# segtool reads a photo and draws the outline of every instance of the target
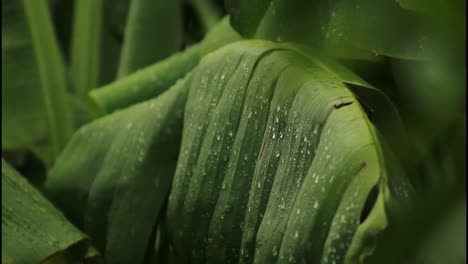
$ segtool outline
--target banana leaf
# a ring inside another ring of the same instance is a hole
[[[46,1],[42,0],[36,1],[27,0],[21,1],[11,1],[7,0],[2,2],[2,77],[2,128],[2,149],[14,149],[29,148],[41,141],[49,141],[48,147],[52,157],[56,157],[72,134],[72,118],[71,107],[68,103],[66,89],[65,73],[61,56],[59,52],[49,15]]]
[[[169,190],[177,159],[184,106],[187,93],[186,81],[180,81],[171,89],[154,99],[138,104],[96,120],[84,126],[76,132],[50,172],[45,185],[45,189],[49,196],[71,221],[90,235],[91,241],[105,256],[107,263],[142,263],[149,243],[153,239],[151,235]]]
[[[197,263],[240,263],[304,262],[309,263],[346,262],[353,263],[362,259],[372,251],[376,235],[386,227],[385,194],[401,198],[409,195],[411,187],[399,170],[388,170],[393,159],[386,159],[380,133],[370,121],[354,95],[341,80],[287,45],[275,45],[269,42],[251,41],[231,44],[206,56],[194,71],[185,112],[182,143],[165,220],[171,258],[177,262],[191,261]],[[364,206],[374,186],[378,191],[376,201],[367,205],[372,208],[368,218],[360,219]]]
[[[199,22],[200,21],[205,32],[209,32],[221,19],[221,10],[218,10],[218,9],[215,5],[214,1],[210,0],[192,0],[191,2],[193,7],[197,13],[198,17]]]
[[[260,263],[289,261],[323,263],[333,261],[355,263],[370,253],[375,245],[375,236],[387,226],[386,195],[395,199],[405,198],[412,190],[398,166],[378,128],[370,121],[355,95],[341,79],[369,86],[335,64],[328,64],[292,44],[280,45],[264,41],[244,41],[231,44],[206,55],[189,75],[156,98],[113,112],[85,126],[77,132],[51,171],[46,183],[46,191],[72,222],[87,231],[94,245],[103,252],[108,263],[140,263],[156,249],[156,254],[167,254],[168,261]],[[162,211],[164,201],[170,191],[167,210]],[[125,243],[128,237],[132,238],[132,244]]]
[[[226,5],[233,27],[245,37],[251,37],[283,42],[292,41],[320,47],[330,55],[339,58],[374,60],[380,54],[393,57],[409,59],[419,59],[425,57],[427,37],[423,28],[424,18],[399,6],[398,1],[386,0],[351,0],[329,1],[283,0],[228,0]]]
[[[63,259],[84,260],[88,245],[87,237],[79,230],[67,221],[63,214],[59,211],[37,190],[24,179],[18,172],[2,159],[2,263],[45,263],[53,263],[52,259]]]
[[[125,37],[121,52],[118,74],[119,79],[137,70],[160,60],[179,50],[182,46],[182,4],[180,0],[165,1],[163,0],[132,0],[130,4],[129,12],[125,30]]]
[[[101,40],[102,45],[100,54],[101,54],[100,80],[99,85],[100,87],[113,81],[116,79],[119,62],[124,36],[125,26],[127,19],[130,0],[104,0],[104,9],[102,25],[103,28]]]
[[[457,123],[446,130],[437,141],[431,144],[434,150],[426,152],[425,158],[421,159],[420,175],[424,177],[424,182],[417,185],[417,195],[407,202],[395,201],[389,201],[389,229],[383,234],[381,244],[369,259],[367,263],[462,263],[466,258],[466,230],[466,183],[466,122],[463,117]],[[436,155],[439,151],[443,156]]]
[[[75,1],[71,50],[70,76],[73,83],[73,88],[80,97],[86,98],[88,91],[97,87],[99,83],[100,67],[100,60],[101,38],[103,30],[103,10],[104,0],[85,0],[83,1]]]
[[[139,102],[150,99],[160,94],[171,87],[178,79],[182,78],[196,66],[201,58],[208,53],[217,49],[228,43],[240,40],[240,36],[230,27],[228,18],[226,17],[215,27],[209,32],[203,41],[188,48],[182,52],[176,53],[165,59],[142,69],[136,72],[91,92],[89,95],[96,115],[103,115]]]

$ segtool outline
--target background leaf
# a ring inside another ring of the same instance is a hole
[[[46,1],[2,1],[3,16],[2,21],[2,55],[2,75],[6,78],[2,79],[2,149],[26,148],[36,144],[43,139],[50,142],[48,146],[52,157],[56,156],[64,146],[72,132],[71,108],[67,104],[65,74],[62,59],[59,52],[49,15]]]
[[[168,56],[172,53],[179,50],[182,45],[182,6],[179,0],[168,1],[158,0],[134,0],[130,2],[130,7],[125,30],[125,37],[122,48],[118,72],[118,77],[120,78],[139,69],[156,62]]]
[[[320,1],[307,1],[299,0],[289,1],[279,0],[250,2],[242,0],[227,1],[228,11],[232,17],[233,26],[241,33],[246,36],[282,42],[293,41],[321,48],[333,57],[371,60],[375,60],[375,55],[381,54],[401,58],[419,58],[423,56],[421,47],[425,40],[423,36],[421,27],[422,19],[416,15],[400,8],[397,2],[389,0],[370,1],[366,0]]]
[[[182,52],[177,53],[159,62],[145,68],[137,72],[99,89],[91,92],[90,96],[95,106],[95,111],[100,114],[109,113],[117,109],[121,108],[155,97],[170,87],[177,80],[183,77],[196,66],[201,58],[208,53],[228,43],[240,40],[239,36],[230,26],[227,18],[225,18],[211,31],[201,43],[193,46]]]
[[[97,87],[99,83],[99,79],[101,39],[103,29],[102,25],[103,7],[103,0],[86,0],[82,1],[75,1],[73,25],[73,32],[71,50],[71,64],[70,66],[71,76],[74,86],[73,88],[80,97],[86,98],[87,92],[92,89]]]

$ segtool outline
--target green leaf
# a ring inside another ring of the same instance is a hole
[[[108,263],[142,263],[144,257],[159,215],[168,193],[176,164],[182,126],[182,116],[188,88],[183,80],[156,98],[113,113],[86,125],[77,131],[49,174],[45,187],[52,200],[61,208],[70,220],[89,234],[93,243],[105,256]]]
[[[184,128],[179,159],[169,200],[166,221],[169,242],[176,260],[206,263],[251,263],[294,262],[317,263],[351,261],[362,258],[372,249],[376,235],[384,229],[387,223],[383,197],[386,189],[392,189],[390,196],[399,195],[393,192],[398,189],[404,197],[411,187],[391,178],[404,176],[394,174],[398,170],[388,170],[394,160],[384,155],[378,129],[370,122],[355,96],[336,75],[323,68],[323,64],[304,56],[290,45],[276,45],[270,42],[250,41],[232,44],[207,55],[194,70],[184,118]],[[370,193],[374,186],[379,191],[377,201],[368,218],[360,225],[361,214]]]
[[[340,66],[290,44],[280,45],[263,41],[245,41],[229,45],[207,55],[189,75],[158,97],[112,113],[85,126],[77,132],[51,171],[46,184],[46,191],[72,221],[89,233],[93,243],[103,252],[110,263],[141,263],[147,251],[153,252],[157,232],[156,248],[168,248],[169,252],[156,252],[171,261],[262,263],[276,261],[323,262],[332,261],[352,263],[367,256],[375,247],[375,237],[387,226],[386,195],[395,199],[407,196],[410,188],[387,148],[378,128],[371,123],[353,92],[346,87],[344,81],[359,84],[365,89],[372,90],[370,86]],[[172,180],[172,187],[164,223],[159,218]],[[184,108],[183,127],[181,113]],[[125,242],[132,238],[131,246]]]
[[[52,259],[63,258],[68,255],[74,259],[82,259],[86,252],[88,246],[86,236],[66,220],[62,213],[58,210],[7,163],[2,158],[2,263],[39,263],[47,259]]]
[[[102,32],[103,0],[80,0],[75,1],[73,27],[73,32],[71,50],[71,64],[70,68],[71,74],[71,78],[74,84],[74,89],[82,98],[86,98],[88,91],[98,86],[99,81],[101,38]]]
[[[432,151],[427,151],[425,156],[420,162],[420,172],[424,177],[425,184],[419,184],[416,195],[412,195],[412,199],[406,201],[389,199],[387,203],[389,219],[389,228],[383,235],[375,253],[369,258],[368,263],[377,263],[381,264],[392,263],[462,263],[466,258],[465,246],[466,242],[466,232],[464,232],[466,219],[466,128],[463,117],[446,131],[437,142],[431,144]],[[439,153],[444,153],[441,157]]]
[[[65,73],[61,56],[59,52],[49,15],[46,1],[42,0],[36,1],[25,0],[21,1],[2,1],[2,73],[3,77],[2,82],[2,149],[10,149],[30,147],[40,141],[46,140],[50,142],[49,146],[52,157],[56,156],[64,146],[72,132],[71,110],[66,99],[66,90]]]
[[[159,62],[138,71],[90,93],[90,97],[95,107],[94,111],[98,114],[109,113],[113,111],[157,96],[170,87],[179,79],[183,77],[198,64],[201,57],[214,50],[228,43],[240,40],[240,36],[229,26],[228,18],[224,18],[206,37],[201,43],[193,46],[182,52],[177,53]]]
[[[231,22],[233,26],[238,32],[244,36],[249,37],[253,37],[261,21],[272,1],[273,0],[255,0],[251,1],[239,0],[225,0],[225,5],[228,12],[231,16]]]
[[[180,0],[165,1],[163,0],[133,0],[130,4],[130,8],[125,30],[125,36],[122,48],[118,72],[118,77],[121,78],[139,69],[156,62],[168,56],[182,47],[182,6]]]
[[[79,128],[86,123],[92,120],[92,116],[87,107],[79,98],[69,94],[67,94],[67,98],[66,103],[72,108],[73,120],[73,129],[74,131]],[[33,145],[29,146],[31,152],[48,168],[54,163],[55,157],[50,146],[50,140],[40,140]]]
[[[232,16],[231,23],[243,36],[272,40],[279,42],[297,42],[319,47],[333,57],[343,58],[373,60],[377,59],[375,55],[382,54],[388,56],[402,58],[420,58],[424,56],[423,49],[419,48],[425,43],[421,26],[424,19],[401,8],[396,1],[388,0],[373,1],[369,0],[315,1],[299,0],[274,0],[266,1],[260,0],[252,2],[245,0],[229,0],[227,4],[228,12]]]
[[[205,32],[209,32],[221,19],[221,13],[214,4],[214,0],[191,0],[192,4],[198,15],[199,20],[200,20],[202,25]]]
[[[108,84],[116,79],[119,62],[124,36],[125,26],[129,12],[128,11],[130,0],[105,0],[104,5],[102,26],[103,28],[101,40],[101,57],[100,80],[99,84],[102,85]]]

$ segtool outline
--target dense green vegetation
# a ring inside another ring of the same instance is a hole
[[[340,0],[336,1],[284,0],[55,0],[2,0],[2,263],[388,263],[466,263],[466,226],[466,100],[466,2],[462,0]]]

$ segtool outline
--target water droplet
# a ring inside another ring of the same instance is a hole
[[[318,131],[318,126],[317,124],[314,128],[313,134],[316,135],[317,135]]]
[[[277,157],[280,157],[280,152],[277,152],[275,156],[275,157],[279,158]]]
[[[294,239],[297,239],[298,237],[298,231],[296,231],[294,235]]]
[[[286,206],[284,201],[282,201],[282,202],[279,206],[279,208],[283,210],[286,209]]]
[[[317,184],[319,180],[320,176],[318,174],[317,177],[316,177],[314,182]]]
[[[278,252],[277,246],[275,246],[274,245],[273,250],[272,252],[273,256],[277,256]]]
[[[315,201],[314,206],[315,209],[317,209],[319,204],[318,201]]]

